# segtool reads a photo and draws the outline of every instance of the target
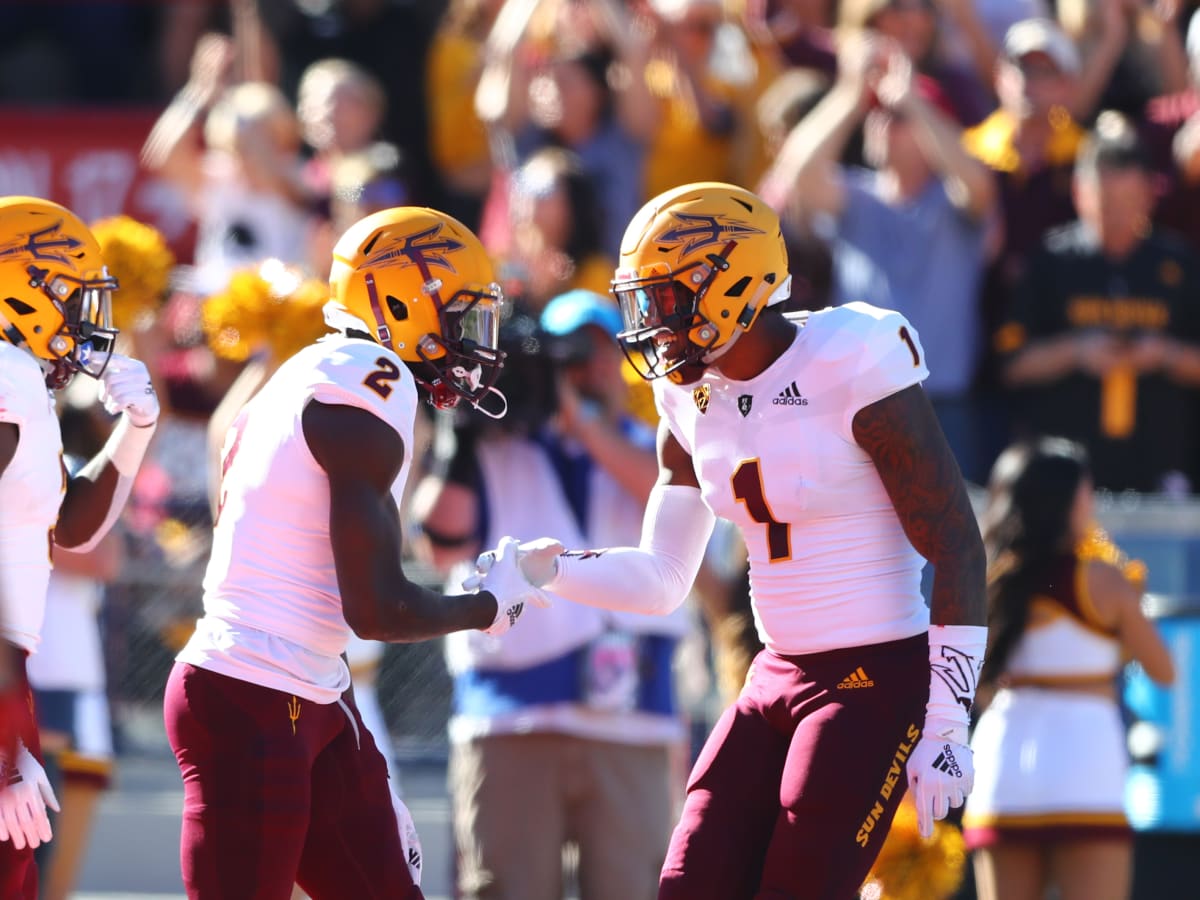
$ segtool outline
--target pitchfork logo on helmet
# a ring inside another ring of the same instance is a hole
[[[53,261],[75,269],[68,252],[79,249],[84,244],[81,240],[62,233],[63,221],[59,220],[41,229],[24,235],[0,245],[0,258],[26,253],[30,258],[41,261]]]
[[[334,247],[330,281],[332,300],[366,325],[372,338],[398,353],[437,408],[452,408],[463,398],[477,407],[485,396],[498,393],[494,387],[505,357],[499,346],[500,324],[510,311],[501,288],[495,281],[492,264],[481,242],[467,227],[450,216],[428,208],[400,207],[373,213],[349,228]],[[498,415],[503,415],[503,395]]]
[[[728,219],[723,216],[702,215],[683,213],[672,213],[677,224],[658,235],[655,242],[666,245],[677,244],[682,245],[678,253],[681,258],[703,247],[720,245],[725,239],[763,233],[761,230],[743,221]]]
[[[625,233],[612,289],[621,307],[624,329],[617,337],[630,362],[646,380],[666,376],[679,383],[692,383],[753,325],[762,309],[791,296],[786,251],[778,217],[756,194],[731,184],[704,182],[677,187],[654,198],[635,215]]]
[[[65,386],[78,371],[99,378],[108,363],[117,332],[112,325],[111,294],[118,284],[104,266],[100,246],[85,224],[66,208],[40,197],[0,197],[0,339],[23,348],[43,362],[48,386],[55,389]]]
[[[440,237],[443,227],[442,222],[417,233],[405,236],[390,243],[385,247],[374,252],[360,265],[379,267],[399,265],[424,265],[431,269],[438,267],[453,273],[455,269],[446,255],[464,249],[465,244],[460,241]]]

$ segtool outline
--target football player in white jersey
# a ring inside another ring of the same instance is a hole
[[[500,414],[504,401],[492,389],[504,358],[496,343],[506,303],[478,237],[452,217],[430,209],[404,207],[373,213],[349,228],[334,248],[326,320],[337,330],[286,361],[233,421],[225,442],[212,555],[204,582],[204,615],[171,672],[164,701],[167,732],[183,777],[185,792],[181,858],[189,898],[287,900],[295,882],[313,898],[419,898],[420,851],[409,814],[389,790],[386,765],[355,706],[343,652],[352,632],[365,639],[399,642],[425,640],[468,628],[501,635],[517,621],[525,602],[544,602],[518,572],[515,540],[502,548],[492,589],[507,599],[502,606],[491,592],[445,596],[409,581],[401,567],[399,502],[411,464],[418,384],[441,409],[464,401]]]
[[[846,900],[857,895],[907,786],[913,789],[924,835],[972,789],[972,763],[967,741],[968,715],[986,643],[983,547],[961,475],[920,385],[928,373],[917,333],[900,314],[859,303],[791,317],[775,306],[789,295],[787,260],[778,218],[759,197],[733,185],[700,182],[671,190],[650,201],[627,227],[613,288],[624,316],[626,353],[652,383],[660,414],[659,480],[648,503],[640,546],[565,553],[552,538],[522,546],[521,567],[530,582],[574,601],[612,609],[664,614],[684,602],[717,515],[737,523],[749,550],[753,612],[763,645],[737,701],[718,721],[689,778],[687,799],[661,875],[659,897],[680,900],[786,897],[796,900]],[[931,608],[925,605],[918,586],[925,558],[935,567]],[[482,555],[479,580],[488,585],[490,556]]]
[[[25,665],[26,656],[36,651],[44,617],[51,544],[84,552],[98,544],[118,517],[156,425],[159,406],[145,365],[112,352],[117,331],[111,327],[111,294],[118,286],[105,268],[98,243],[82,221],[60,205],[37,197],[0,197],[0,646],[7,675],[0,682],[0,829],[0,897],[37,898],[37,874],[32,849],[52,837],[46,807],[58,808],[42,766]],[[80,372],[95,378],[105,410],[121,416],[104,448],[74,477],[68,478],[62,462],[62,440],[52,394]]]

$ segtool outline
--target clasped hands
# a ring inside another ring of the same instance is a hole
[[[496,548],[480,554],[476,560],[474,573],[464,580],[463,587],[469,591],[486,590],[497,598],[497,614],[491,625],[482,631],[493,636],[503,635],[515,624],[529,603],[545,609],[551,603],[541,587],[553,579],[557,571],[557,558],[564,550],[563,544],[547,537],[524,543],[512,537],[504,537]]]

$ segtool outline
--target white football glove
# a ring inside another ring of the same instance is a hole
[[[112,415],[124,412],[134,426],[141,428],[155,424],[159,416],[160,407],[148,370],[141,361],[113,353],[100,378],[98,397],[107,412]]]
[[[919,832],[923,838],[932,837],[934,829],[934,821],[944,819],[952,808],[961,807],[973,787],[974,777],[973,755],[970,747],[965,744],[965,735],[953,734],[961,729],[953,723],[942,723],[935,720],[926,722],[926,727],[908,759],[906,767],[910,790],[917,810]]]
[[[15,767],[4,761],[0,761],[0,841],[11,840],[16,849],[35,848],[53,837],[46,806],[58,812],[60,807],[43,767],[22,743],[18,743]]]
[[[528,603],[544,608],[549,606],[549,600],[541,590],[529,582],[521,570],[519,563],[519,543],[514,537],[504,537],[494,551],[489,551],[480,557],[492,557],[480,563],[486,569],[479,582],[479,589],[491,592],[497,599],[497,614],[491,625],[482,631],[493,636],[503,635],[514,625]]]
[[[527,580],[535,587],[543,587],[557,575],[558,569],[557,558],[565,551],[565,547],[556,539],[544,537],[528,542],[520,543],[518,550],[518,559],[521,570]],[[468,590],[476,590],[495,561],[495,551],[487,551],[478,557],[475,564],[475,572],[464,581],[464,588]]]
[[[409,871],[415,885],[419,887],[421,883],[423,860],[423,849],[411,814],[406,806],[400,799],[394,790],[389,789],[391,796],[393,808],[397,819],[401,844]]]

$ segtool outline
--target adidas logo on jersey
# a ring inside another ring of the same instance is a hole
[[[869,678],[863,667],[859,666],[857,669],[844,679],[837,685],[837,689],[852,689],[873,687],[876,682]]]
[[[942,750],[932,763],[933,767],[943,772],[957,778],[962,778],[963,774],[962,770],[956,760],[952,750],[949,744],[945,744]]]
[[[808,399],[802,396],[794,380],[789,386],[779,393],[779,395],[772,401],[774,405],[808,406]]]

